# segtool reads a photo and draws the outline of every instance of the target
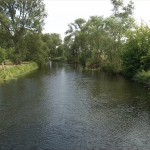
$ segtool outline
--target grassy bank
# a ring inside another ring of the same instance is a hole
[[[23,65],[9,66],[10,67],[6,66],[5,67],[3,70],[1,67],[0,72],[0,82],[3,82],[5,80],[9,80],[17,77],[28,73],[29,72],[38,68],[37,64],[32,62],[33,63],[21,64]]]

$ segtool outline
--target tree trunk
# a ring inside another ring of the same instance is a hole
[[[18,41],[14,39],[13,41],[14,41],[15,52],[14,53],[14,62],[17,66],[17,64],[21,64],[22,62],[21,54],[20,47],[19,39]]]

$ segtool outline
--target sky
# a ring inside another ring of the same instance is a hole
[[[45,21],[44,32],[45,33],[56,33],[60,34],[63,39],[65,35],[65,32],[68,28],[68,24],[69,24],[78,18],[83,18],[87,20],[88,20],[90,16],[94,16],[94,15],[107,17],[111,15],[112,6],[110,0],[44,0],[45,5],[46,7],[47,15],[48,15]],[[138,23],[140,23],[142,21],[148,24],[150,24],[150,0],[132,0],[134,3],[135,8],[134,11],[134,16],[137,22]],[[128,0],[124,0],[125,3],[127,3],[130,1]]]

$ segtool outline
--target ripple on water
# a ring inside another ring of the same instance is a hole
[[[138,150],[136,149],[145,150],[150,149],[150,105],[147,91],[142,86],[127,80],[121,77],[111,76],[105,73],[96,71],[81,71],[73,69],[70,65],[61,64],[57,63],[53,63],[46,69],[36,71],[18,80],[14,80],[8,84],[0,85],[0,150],[103,150]]]

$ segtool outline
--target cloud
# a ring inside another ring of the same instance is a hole
[[[45,6],[46,4],[46,9],[48,13],[48,16],[45,23],[46,23],[45,26],[44,33],[57,33],[61,34],[62,37],[64,37],[64,34],[68,27],[67,27],[69,23],[73,22],[75,19],[80,18],[88,19],[89,17],[95,15],[108,17],[111,13],[112,7],[110,0],[44,0]],[[150,19],[149,15],[150,13],[150,8],[149,10],[150,2],[149,0],[134,0],[135,6],[134,16],[140,23],[141,17],[147,24]],[[126,3],[130,1],[129,0],[125,0]]]

